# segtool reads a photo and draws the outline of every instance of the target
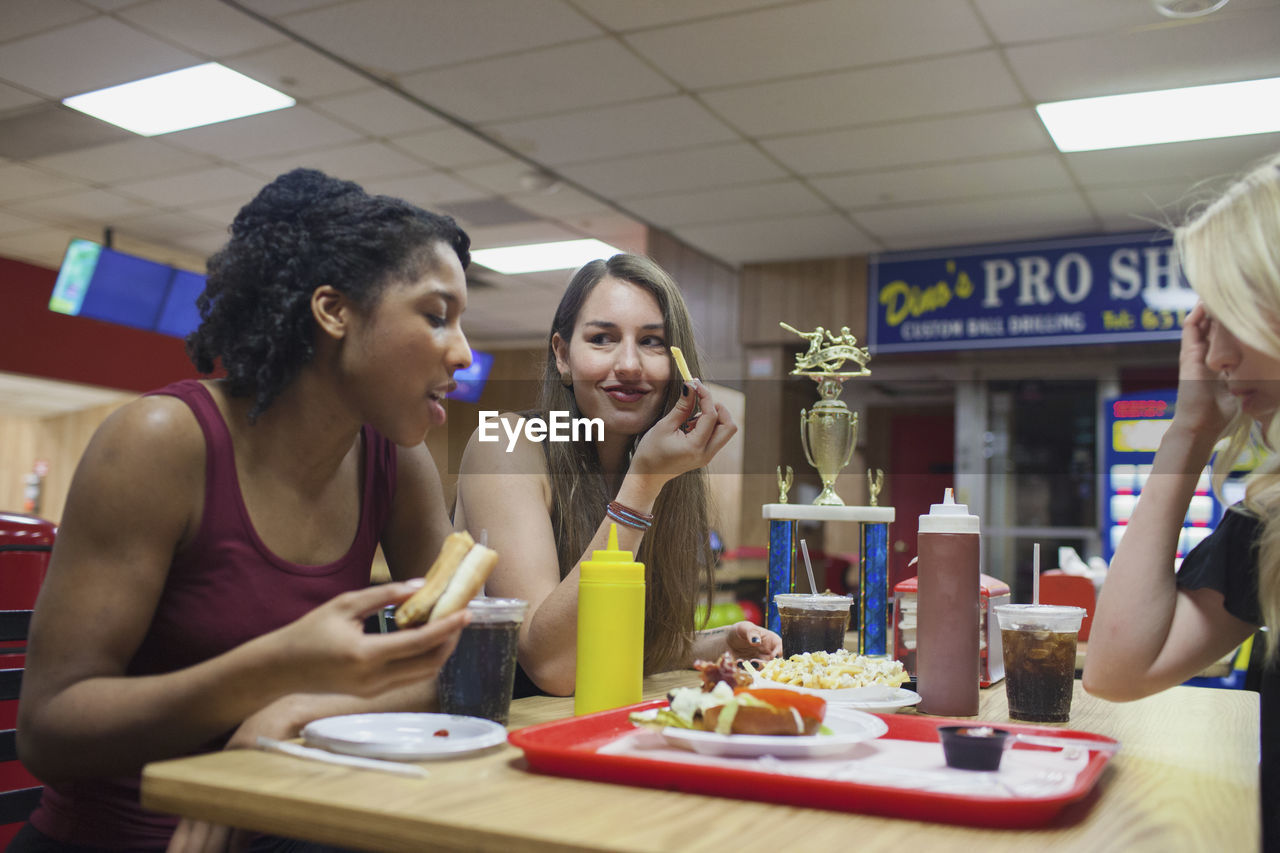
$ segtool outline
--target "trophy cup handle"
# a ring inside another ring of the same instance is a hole
[[[806,460],[810,466],[816,468],[817,466],[811,454],[807,433],[807,412],[802,408],[800,421],[802,444]]]
[[[858,426],[858,414],[855,412],[851,414],[851,425],[852,439],[850,442],[849,448],[843,461],[841,467],[842,468],[848,465],[852,458],[853,453],[856,446]]]

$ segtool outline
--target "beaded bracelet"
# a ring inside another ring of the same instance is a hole
[[[626,526],[643,531],[649,529],[653,522],[653,515],[628,508],[615,500],[608,504],[606,511],[607,515],[615,521]]]

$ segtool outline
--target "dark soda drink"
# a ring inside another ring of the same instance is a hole
[[[1033,630],[1002,630],[1002,644],[1006,673],[1006,692],[1010,717],[1026,721],[1045,722],[1068,722],[1073,690],[1078,632],[1061,632]]]
[[[778,609],[784,657],[810,652],[841,650],[844,646],[844,638],[849,624],[851,598],[836,596],[805,596],[795,595],[788,598],[816,600],[827,599],[819,602],[819,606],[811,607],[807,601],[799,606],[791,606],[789,602],[778,601]]]
[[[477,599],[467,607],[473,621],[462,630],[455,650],[439,673],[438,692],[441,710],[445,713],[482,717],[506,725],[512,696],[517,658],[517,640],[525,606],[525,602],[512,599]]]

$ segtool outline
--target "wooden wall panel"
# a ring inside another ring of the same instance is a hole
[[[0,455],[0,510],[19,512],[23,511],[25,479],[38,457],[36,436],[39,430],[39,420],[33,417],[3,416],[0,420],[0,447],[3,451]]]
[[[670,274],[678,284],[692,317],[704,378],[732,387],[740,388],[744,377],[742,347],[739,336],[740,318],[740,290],[739,275],[736,270],[684,244],[665,232],[650,230],[648,254]]]
[[[741,272],[742,307],[741,340],[743,345],[799,343],[799,338],[777,326],[781,320],[803,331],[809,331],[819,325],[829,328],[847,325],[860,342],[865,338],[867,325],[866,295],[867,291],[867,263],[865,257],[844,257],[820,260],[747,265]]]

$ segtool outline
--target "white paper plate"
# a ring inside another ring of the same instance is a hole
[[[780,758],[821,758],[845,753],[860,743],[880,737],[887,732],[888,726],[882,719],[860,711],[841,708],[829,710],[824,723],[833,733],[807,736],[723,735],[703,731],[668,727],[661,730],[662,737],[670,745],[691,750],[699,754],[735,757],[754,757],[769,755]],[[657,709],[652,709],[647,715],[656,715]]]
[[[302,736],[306,744],[335,752],[366,757],[396,760],[421,760],[456,756],[488,748],[506,742],[506,727],[487,719],[456,715],[420,713],[372,713],[332,717],[313,721],[303,729]]]
[[[785,689],[815,695],[825,699],[830,706],[885,713],[894,711],[921,702],[921,697],[916,692],[903,688],[898,688],[881,685],[855,688],[829,689],[808,688],[775,682],[757,676],[753,681],[752,687]]]

